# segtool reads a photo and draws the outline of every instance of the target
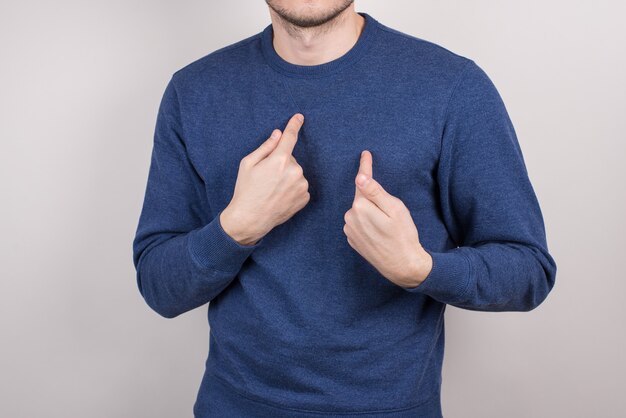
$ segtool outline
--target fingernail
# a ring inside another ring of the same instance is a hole
[[[273,139],[275,139],[279,136],[280,132],[278,129],[274,129],[271,135],[272,140]]]
[[[368,178],[367,176],[361,173],[357,175],[357,183],[361,186],[365,186],[367,182]]]
[[[304,116],[301,114],[297,114],[296,117],[300,122],[303,122],[304,120]]]

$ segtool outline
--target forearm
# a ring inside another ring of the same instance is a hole
[[[471,310],[494,311],[528,311],[535,308],[545,299],[555,283],[556,262],[548,252],[544,221],[536,194],[531,183],[516,133],[503,101],[495,86],[484,71],[470,60],[461,72],[447,104],[442,133],[440,156],[436,177],[439,191],[440,214],[450,238],[458,246],[447,250],[430,251],[433,263],[432,270],[421,284],[410,291],[424,293],[444,303]]]
[[[163,317],[172,318],[211,301],[233,281],[243,266],[246,259],[261,242],[256,240],[254,245],[242,245],[225,232],[220,222],[220,213],[210,219],[211,206],[207,199],[204,181],[188,155],[179,104],[180,100],[172,77],[166,88],[159,109],[155,131],[150,166],[143,205],[133,244],[133,260],[138,288],[148,305]]]
[[[137,278],[140,292],[150,307],[164,317],[172,318],[209,302],[224,290],[235,278],[241,269],[245,260],[259,244],[248,246],[241,245],[228,236],[221,227],[218,215],[203,228],[170,237],[149,246],[142,252],[137,264]]]
[[[546,251],[530,245],[511,242],[489,242],[478,246],[459,247],[445,252],[429,252],[433,260],[432,270],[423,282],[411,291],[419,291],[440,301],[460,308],[481,311],[529,311],[538,306],[547,296],[554,284],[556,272],[556,263]]]

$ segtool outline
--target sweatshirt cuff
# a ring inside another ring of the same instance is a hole
[[[205,269],[211,269],[231,274],[235,274],[240,270],[243,263],[250,254],[263,243],[264,237],[252,245],[242,245],[225,232],[220,222],[221,210],[214,219],[206,225],[200,229],[192,231],[189,236],[188,245],[192,258],[197,265]]]
[[[445,252],[436,252],[425,249],[431,256],[433,262],[431,270],[427,277],[416,287],[403,287],[406,291],[414,293],[422,293],[444,303],[459,302],[464,296],[468,289],[471,276],[470,260],[457,248],[453,249]]]

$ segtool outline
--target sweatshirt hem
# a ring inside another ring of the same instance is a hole
[[[209,403],[213,402],[213,405],[204,405],[210,415],[200,415],[199,411],[204,406],[198,401],[195,408],[196,418],[212,417],[214,412],[222,414],[227,413],[231,414],[238,413],[244,416],[271,416],[276,418],[299,417],[303,418],[316,417],[329,417],[333,416],[348,417],[372,418],[382,416],[390,418],[404,418],[415,417],[416,412],[422,418],[442,418],[439,390],[435,390],[428,398],[414,405],[406,407],[380,410],[356,411],[324,411],[299,408],[293,408],[273,402],[260,399],[240,391],[222,378],[211,371],[207,369],[206,380],[207,397]]]

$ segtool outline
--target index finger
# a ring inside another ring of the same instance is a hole
[[[300,128],[303,124],[304,120],[304,116],[300,113],[295,113],[288,122],[284,130],[281,138],[279,143],[274,150],[273,153],[285,153],[290,154],[292,153],[298,138],[298,133]]]
[[[373,158],[371,153],[368,149],[361,152],[359,169],[359,173],[363,173],[369,177],[373,177]]]
[[[360,161],[359,168],[357,174],[362,173],[366,175],[371,178],[373,177],[373,167],[372,169],[373,160],[371,152],[368,150],[362,150],[360,157]],[[357,186],[355,184],[355,193],[354,200],[361,196],[362,194]]]

